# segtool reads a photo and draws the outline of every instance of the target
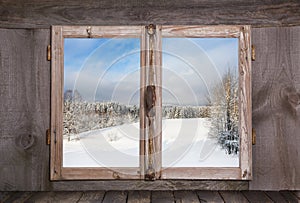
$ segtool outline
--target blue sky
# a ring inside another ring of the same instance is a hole
[[[126,104],[139,104],[139,89],[140,43],[138,38],[115,39],[108,39],[102,38],[94,39],[66,38],[64,46],[64,89],[77,89],[85,100],[94,101],[116,101]],[[167,103],[187,105],[202,105],[206,102],[204,98],[208,93],[213,85],[220,80],[221,77],[229,67],[237,67],[238,61],[238,40],[233,38],[195,38],[191,39],[181,38],[173,38],[169,39],[163,39],[163,102]]]

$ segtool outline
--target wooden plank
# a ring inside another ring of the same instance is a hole
[[[294,195],[299,199],[300,199],[300,191],[293,191]]]
[[[286,201],[282,195],[281,195],[279,191],[266,191],[265,194],[274,202],[278,202],[285,203]]]
[[[300,62],[300,27],[283,27],[279,28],[258,28],[252,30],[252,41],[256,48],[256,59],[253,63],[252,79],[253,123],[257,136],[256,143],[253,147],[253,171],[254,177],[250,184],[251,190],[296,190],[300,188],[300,148],[300,140],[299,133],[300,129],[299,120],[300,116],[299,112],[300,74],[300,70],[299,66]]]
[[[16,192],[14,193],[7,199],[4,201],[7,202],[14,203],[25,202],[31,197],[33,193],[31,192]]]
[[[106,191],[103,201],[103,203],[122,203],[122,202],[126,203],[127,197],[127,192],[123,191],[108,191],[107,193]]]
[[[146,154],[146,140],[145,131],[146,125],[145,102],[146,78],[146,56],[147,52],[146,47],[146,31],[144,26],[142,29],[141,39],[140,44],[141,42],[140,63],[140,68],[141,66],[140,73],[140,123],[140,147],[139,152],[140,156],[139,161],[140,159],[140,174],[141,179],[144,179],[146,171],[146,167],[145,164],[147,163]]]
[[[300,202],[298,198],[290,191],[280,191],[280,194],[284,197],[287,202],[292,203],[298,203]]]
[[[28,30],[0,29],[0,68],[1,76],[0,89],[1,99],[0,110],[1,114],[0,119],[0,166],[0,190],[17,190],[21,191],[28,190],[42,190],[48,187],[49,183],[47,178],[49,173],[48,169],[49,152],[49,148],[46,144],[45,132],[49,125],[49,115],[50,111],[49,102],[50,89],[49,85],[50,77],[50,64],[47,60],[46,55],[46,48],[50,41],[50,34],[49,30]]]
[[[220,191],[220,195],[221,195],[225,203],[226,202],[235,202],[244,203],[248,203],[248,201],[242,193],[238,191]]]
[[[8,199],[10,198],[11,195],[12,197],[13,193],[14,192],[0,192],[0,202],[4,202]]]
[[[273,201],[262,191],[243,191],[242,194],[246,197],[249,202],[257,202],[272,203]]]
[[[217,181],[183,180],[166,180],[146,181],[142,181],[124,180],[120,181],[116,180],[114,181],[64,181],[52,182],[52,190],[61,191],[70,191],[93,190],[188,190],[186,189],[193,190],[248,190],[248,181]]]
[[[37,192],[26,202],[57,202],[61,203],[76,202],[79,200],[83,193],[81,192],[63,192],[58,191],[54,192]]]
[[[252,83],[251,85],[252,80],[251,78],[252,74],[251,63],[251,33],[250,26],[242,26],[239,40],[239,93],[238,91],[239,97],[239,129],[238,129],[240,136],[240,163],[241,175],[240,173],[242,179],[252,179],[252,112],[251,110],[252,106],[252,102],[251,100],[252,96],[251,91]]]
[[[63,38],[62,27],[54,26],[51,32],[51,57],[52,55],[51,64],[51,122],[50,126],[51,134],[51,140],[50,163],[50,179],[53,180],[60,179],[61,175],[62,159],[62,131],[63,133],[62,124],[63,123],[62,116],[62,101],[63,95],[62,91],[63,81],[63,46],[64,48]]]
[[[161,175],[160,176],[161,166],[161,158],[162,122],[161,117],[162,93],[161,88],[162,84],[162,80],[161,76],[162,72],[161,47],[161,26],[149,25],[143,29],[145,41],[145,52],[143,55],[144,57],[142,67],[146,69],[143,73],[144,74],[143,79],[146,80],[142,82],[145,86],[143,91],[145,95],[142,102],[144,102],[144,107],[141,111],[146,111],[142,114],[146,117],[142,118],[144,121],[143,131],[143,135],[146,139],[145,152],[145,168],[146,166],[145,178],[151,180],[158,179]]]
[[[149,191],[130,191],[129,190],[128,195],[127,203],[150,203],[151,201],[151,192]]]
[[[62,26],[63,37],[68,38],[119,38],[117,37],[126,38],[139,38],[141,34],[142,30],[142,26]],[[86,31],[89,30],[89,33]]]
[[[100,167],[75,167],[77,168],[69,167],[64,167],[66,168],[61,168],[61,178],[64,180],[87,180],[91,179],[93,180],[98,179],[105,180],[109,180],[114,179],[112,180],[121,179],[140,179],[140,175],[138,174],[139,168],[137,167],[112,167],[108,168]]]
[[[103,191],[85,191],[78,202],[79,203],[89,203],[102,202],[102,201],[104,197],[105,192]]]
[[[227,38],[225,37],[232,38],[237,38],[240,36],[241,26],[231,26],[227,25],[211,26],[194,26],[188,25],[190,26],[162,26],[162,36],[167,38],[174,37],[182,37],[193,38],[196,36],[200,38],[202,37],[209,38]]]
[[[174,200],[174,195],[172,191],[152,191],[151,200],[151,202],[160,203],[172,203],[176,202]]]
[[[200,203],[200,202],[197,195],[194,191],[174,191],[175,202],[182,203]]]
[[[120,0],[106,1],[87,0],[83,5],[80,0],[50,1],[45,0],[37,1],[33,0],[22,3],[17,0],[2,0],[2,4],[0,8],[0,23],[1,27],[14,28],[48,28],[52,25],[87,25],[91,24],[96,25],[137,25],[153,23],[169,25],[171,24],[186,25],[192,25],[199,24],[203,25],[210,24],[233,24],[237,25],[244,24],[249,24],[262,26],[300,25],[300,5],[299,1],[252,1],[251,3],[240,0],[235,1],[225,0],[221,2],[217,1],[204,0],[198,1],[188,0],[184,2],[177,0],[171,1],[167,0],[163,1],[145,0],[140,1],[130,0],[124,1]]]
[[[197,191],[197,194],[201,202],[207,202],[222,203],[224,202],[222,198],[218,192],[216,191]]]

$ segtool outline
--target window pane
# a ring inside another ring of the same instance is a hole
[[[108,39],[104,38],[92,39],[66,38],[64,44],[64,93],[63,116],[63,167],[139,167],[139,81],[140,75],[139,71],[140,63],[140,43],[139,39],[128,38],[126,39]]]
[[[163,151],[162,163],[163,167],[239,167],[239,148],[238,119],[239,115],[238,102],[238,38],[163,38],[163,99],[163,107],[162,111],[163,119],[162,145]]]

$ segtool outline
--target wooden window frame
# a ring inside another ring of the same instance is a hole
[[[145,179],[145,158],[148,158],[145,153],[145,133],[140,129],[140,167],[107,168],[101,167],[63,167],[62,139],[63,131],[62,127],[63,119],[63,87],[64,83],[63,79],[64,69],[64,38],[111,38],[115,37],[128,38],[141,38],[141,95],[140,100],[144,101],[145,83],[145,68],[148,60],[147,33],[145,26],[94,26],[90,27],[84,26],[52,26],[52,49],[51,53],[52,57],[51,64],[51,136],[50,177],[51,180],[82,180],[141,179]],[[240,159],[239,167],[181,167],[161,168],[161,136],[155,140],[159,151],[155,152],[154,155],[158,161],[155,168],[156,174],[156,179],[193,179],[252,180],[252,123],[251,100],[251,39],[250,26],[237,26],[156,26],[156,38],[157,36],[155,55],[156,59],[155,66],[159,68],[161,73],[162,62],[161,53],[161,42],[162,38],[182,38],[186,37],[193,38],[238,38],[239,42],[239,109],[240,121],[239,125],[240,143]],[[141,101],[140,112],[140,128],[145,127],[145,110]],[[161,108],[161,75],[159,75],[160,82],[156,85],[160,86],[157,92],[158,104]],[[158,130],[161,134],[161,124]],[[157,116],[161,119],[161,114]]]

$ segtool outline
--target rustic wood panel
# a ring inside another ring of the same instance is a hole
[[[285,203],[286,201],[283,196],[278,192],[280,191],[268,191],[264,193],[274,202],[276,202]]]
[[[200,203],[199,199],[197,195],[194,191],[174,191],[175,202],[178,203]]]
[[[294,195],[300,200],[300,191],[293,191]]]
[[[297,197],[290,191],[282,191],[280,192],[283,197],[284,197],[287,202],[292,203],[299,203],[299,201]]]
[[[4,202],[8,199],[9,199],[12,194],[12,192],[0,192],[0,202]]]
[[[153,191],[151,197],[151,202],[160,203],[172,203],[176,202],[174,200],[174,195],[172,191]]]
[[[63,203],[76,202],[80,199],[83,194],[83,192],[37,192],[39,193],[34,193],[31,198],[26,201],[26,202],[30,203],[31,202],[37,203],[42,202],[56,202]],[[21,201],[19,202],[23,202],[25,201]]]
[[[127,197],[127,192],[123,191],[108,191],[107,193],[106,191],[103,201],[103,203],[126,203]]]
[[[7,200],[6,198],[5,202],[13,203],[16,203],[25,202],[32,196],[33,192],[16,192],[12,194],[11,195]]]
[[[225,203],[226,202],[233,202],[244,203],[248,203],[248,201],[243,194],[237,191],[227,192],[229,191],[220,191],[220,195],[221,195]]]
[[[91,203],[102,202],[103,198],[104,198],[105,192],[103,191],[85,191],[78,202],[79,203]]]
[[[218,192],[216,191],[197,191],[198,196],[201,202],[207,202],[222,203],[224,202],[222,198]]]
[[[125,180],[123,181],[115,180],[113,181],[66,181],[52,182],[52,188],[50,188],[54,190],[67,191],[90,190],[155,190],[153,191],[162,190],[188,190],[186,189],[193,190],[248,190],[248,181],[205,181],[193,180],[189,181],[179,180],[167,180],[145,181],[137,181],[131,180],[132,181]]]
[[[239,0],[235,1],[229,0],[216,1],[204,0],[188,0],[183,2],[180,0],[165,0],[161,1],[149,0],[144,0],[140,1],[134,0],[120,0],[104,1],[88,0],[83,3],[79,0],[52,1],[46,0],[33,0],[22,2],[15,0],[2,0],[0,10],[0,27],[5,28],[48,28],[52,25],[85,25],[89,24],[98,25],[136,25],[152,23],[168,25],[173,24],[181,25],[192,24],[250,24],[260,26],[299,25],[300,25],[300,2],[296,0],[291,0],[287,1],[281,0],[274,1],[262,0],[245,1]]]
[[[300,41],[300,27],[281,27],[276,28],[257,28],[252,30],[252,39],[253,43],[256,47],[256,61],[253,62],[252,82],[253,118],[253,126],[256,130],[257,138],[256,143],[253,147],[253,181],[250,182],[250,188],[254,190],[281,190],[288,189],[293,190],[300,189],[300,138],[299,134],[300,130]]]
[[[26,30],[0,29],[0,96],[1,100],[0,105],[0,166],[0,190],[42,190],[48,187],[49,168],[49,148],[46,144],[45,133],[47,128],[49,128],[49,114],[50,108],[49,103],[50,89],[49,85],[50,79],[50,64],[46,59],[46,47],[50,40],[50,34],[49,30]]]
[[[129,190],[128,195],[127,203],[150,203],[151,201],[151,192],[149,191],[130,191]]]
[[[272,203],[273,201],[262,191],[243,191],[242,194],[246,197],[249,202],[257,202]]]

